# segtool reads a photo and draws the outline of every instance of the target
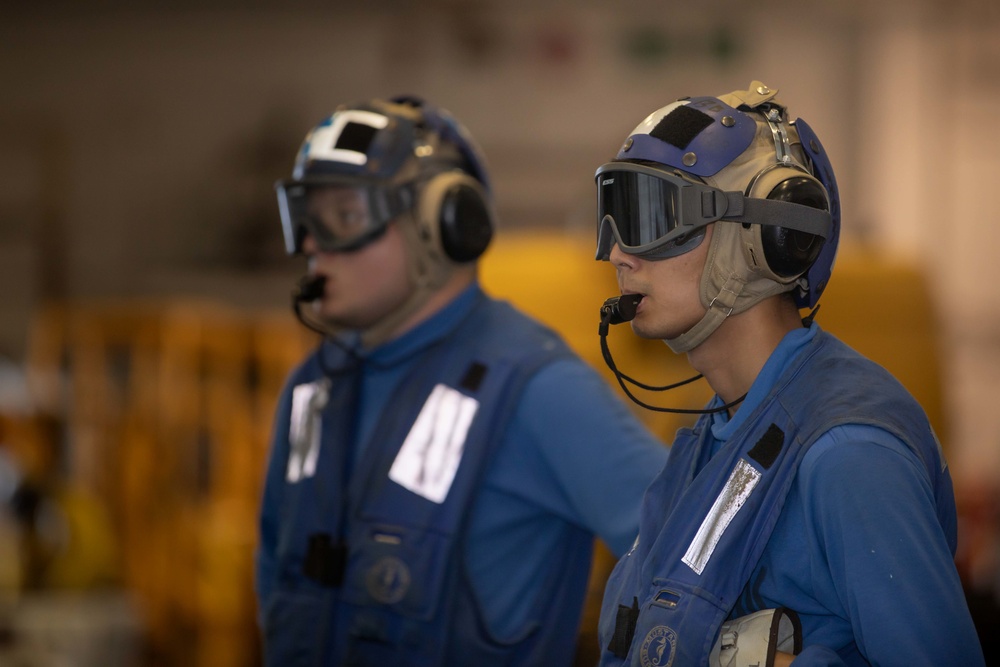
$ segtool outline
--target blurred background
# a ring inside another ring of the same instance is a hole
[[[926,406],[952,465],[961,516],[959,566],[989,659],[995,652],[1000,566],[997,502],[1000,479],[1000,412],[991,401],[1000,369],[1000,283],[991,273],[1000,244],[1000,212],[993,202],[1000,176],[1000,7],[990,0],[777,1],[405,0],[161,0],[41,1],[0,8],[0,665],[174,665],[251,667],[259,663],[251,573],[257,503],[274,401],[287,371],[316,341],[292,318],[288,295],[304,264],[284,257],[272,183],[288,174],[304,133],[341,102],[412,92],[452,111],[476,136],[492,170],[501,228],[483,263],[483,284],[559,329],[579,353],[604,372],[596,336],[599,304],[617,290],[610,267],[593,263],[594,171],[646,114],[682,96],[723,94],[761,79],[817,131],[834,163],[842,195],[844,239],[818,322],[893,371]],[[611,338],[619,366],[658,384],[687,375],[686,364],[663,347],[615,330]],[[647,413],[642,416],[668,443],[680,420]],[[581,629],[581,664],[587,664],[596,610],[591,603]],[[695,386],[668,400],[670,405],[701,404],[709,390]],[[599,597],[606,554],[596,560],[592,602]]]

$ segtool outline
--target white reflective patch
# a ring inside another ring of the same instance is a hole
[[[434,388],[413,425],[389,471],[390,479],[411,491],[436,503],[443,503],[454,480],[461,460],[468,431],[479,406],[479,401],[441,383]]]
[[[290,450],[286,475],[286,479],[290,484],[314,475],[319,454],[321,437],[321,412],[329,398],[328,381],[322,380],[317,382],[298,385],[293,388],[289,433]]]
[[[377,113],[359,110],[348,110],[335,114],[330,125],[316,128],[310,137],[309,142],[308,154],[311,159],[329,160],[361,165],[367,163],[367,155],[362,152],[335,147],[344,128],[349,123],[353,123],[365,125],[378,129],[384,129],[389,122],[387,117]]]
[[[637,548],[639,544],[639,535],[637,534],[635,539],[631,547],[627,553],[626,555],[631,555]]]
[[[703,572],[725,530],[741,508],[759,481],[761,474],[744,459],[740,459],[730,476],[724,488],[719,494],[696,534],[682,560],[686,564],[699,575]]]

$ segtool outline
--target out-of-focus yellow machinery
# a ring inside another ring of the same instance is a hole
[[[47,475],[74,492],[59,504],[65,514],[80,515],[80,498],[96,499],[102,509],[80,523],[71,543],[77,548],[51,552],[34,582],[22,581],[24,606],[45,592],[62,591],[70,598],[116,585],[130,592],[143,628],[142,665],[254,665],[258,657],[252,588],[252,559],[256,527],[256,513],[273,409],[286,374],[315,342],[315,336],[298,325],[287,311],[262,313],[237,310],[218,303],[162,301],[158,302],[54,305],[39,313],[34,325],[27,371],[40,409],[63,419],[66,433],[62,466],[51,466]],[[114,558],[76,559],[80,552],[106,555],[113,543]],[[110,561],[116,566],[113,578],[94,576],[97,570],[106,571]],[[92,530],[97,523],[113,526],[111,533]],[[38,441],[36,450],[50,450],[54,443]]]
[[[216,303],[163,301],[159,302],[50,305],[39,313],[33,326],[27,369],[39,409],[59,420],[63,429],[64,465],[47,473],[60,477],[64,505],[78,518],[74,548],[50,551],[34,587],[87,592],[113,584],[132,593],[143,628],[147,664],[225,667],[245,667],[259,662],[252,585],[252,558],[256,535],[256,515],[275,401],[286,374],[317,341],[287,311],[251,312]],[[923,403],[940,435],[946,435],[932,304],[923,276],[914,266],[844,245],[817,321],[891,370]],[[571,347],[613,383],[600,355],[598,328],[600,304],[618,291],[612,267],[593,261],[593,238],[549,232],[504,232],[482,260],[482,282],[487,292],[509,300],[561,332]],[[626,326],[612,328],[609,341],[619,366],[628,374],[658,385],[691,375],[685,358],[675,356],[659,341],[640,340]],[[596,653],[596,621],[604,581],[615,559],[599,545],[582,626],[578,664],[593,664]],[[653,403],[681,407],[700,407],[712,393],[703,382],[652,398]],[[636,409],[639,416],[666,444],[687,418]],[[22,459],[53,446],[39,433],[19,436]]]

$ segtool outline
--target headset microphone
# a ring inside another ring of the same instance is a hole
[[[301,305],[318,300],[323,296],[326,279],[324,275],[306,275],[299,280],[291,295],[291,303],[294,315],[299,322],[307,328],[321,335],[325,338],[330,337],[330,332],[305,317],[302,312]]]
[[[642,294],[628,294],[609,298],[601,305],[601,320],[599,330],[602,354],[606,363],[613,373],[625,394],[639,406],[653,411],[682,414],[710,414],[724,411],[737,405],[745,399],[745,394],[732,402],[712,409],[692,409],[670,408],[649,405],[634,396],[625,384],[627,382],[637,387],[650,391],[667,391],[690,383],[702,378],[700,374],[676,383],[664,386],[653,386],[642,383],[620,372],[614,362],[607,341],[609,325],[627,322],[634,319],[639,302],[644,298]]]
[[[303,314],[301,304],[313,302],[323,297],[326,279],[323,275],[306,275],[301,278],[292,292],[291,299],[293,312],[297,320],[305,327],[322,336],[324,341],[328,341],[340,348],[351,358],[352,363],[338,369],[327,368],[322,352],[317,358],[325,376],[330,377],[355,370],[358,364],[364,361],[355,349],[340,339],[334,330],[326,326],[320,321],[314,321]],[[380,367],[370,360],[365,362],[370,366]]]
[[[606,314],[609,314],[607,324],[617,324],[631,321],[635,317],[638,304],[643,298],[641,294],[628,294],[607,299],[601,307],[602,321],[602,327]]]
[[[293,295],[293,299],[296,304],[304,302],[312,302],[322,297],[326,280],[326,277],[322,275],[316,275],[312,276],[306,275],[300,279]]]

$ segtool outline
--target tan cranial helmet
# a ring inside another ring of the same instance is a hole
[[[287,253],[302,253],[304,236],[309,235],[322,252],[353,252],[380,237],[390,223],[397,223],[408,251],[408,269],[413,289],[407,302],[361,334],[369,347],[383,341],[399,325],[425,304],[459,267],[474,263],[488,247],[495,229],[494,210],[485,160],[469,133],[450,113],[418,98],[403,96],[342,106],[309,132],[297,157],[292,177],[276,183]],[[366,229],[360,234],[343,235],[309,212],[308,203],[310,191],[331,186],[352,188],[363,195]]]
[[[679,202],[685,189],[699,192],[701,210],[677,207],[676,220],[663,222],[658,241],[655,233],[646,234],[645,244],[631,246],[622,238],[625,225],[605,216],[599,223],[599,258],[612,233],[622,251],[655,259],[673,256],[696,246],[706,224],[715,223],[701,284],[700,298],[707,311],[702,320],[679,337],[664,341],[677,353],[689,351],[703,342],[729,315],[743,312],[766,298],[794,290],[800,305],[812,305],[825,287],[835,252],[838,216],[832,216],[837,191],[828,161],[808,125],[788,122],[785,106],[776,99],[777,92],[755,80],[749,88],[717,97],[688,98],[659,109],[644,120],[628,138],[614,161],[598,170],[598,187],[627,168],[671,182]],[[811,270],[826,245],[828,257],[817,276]],[[701,220],[680,220],[701,214]],[[715,193],[700,183],[723,192]]]

